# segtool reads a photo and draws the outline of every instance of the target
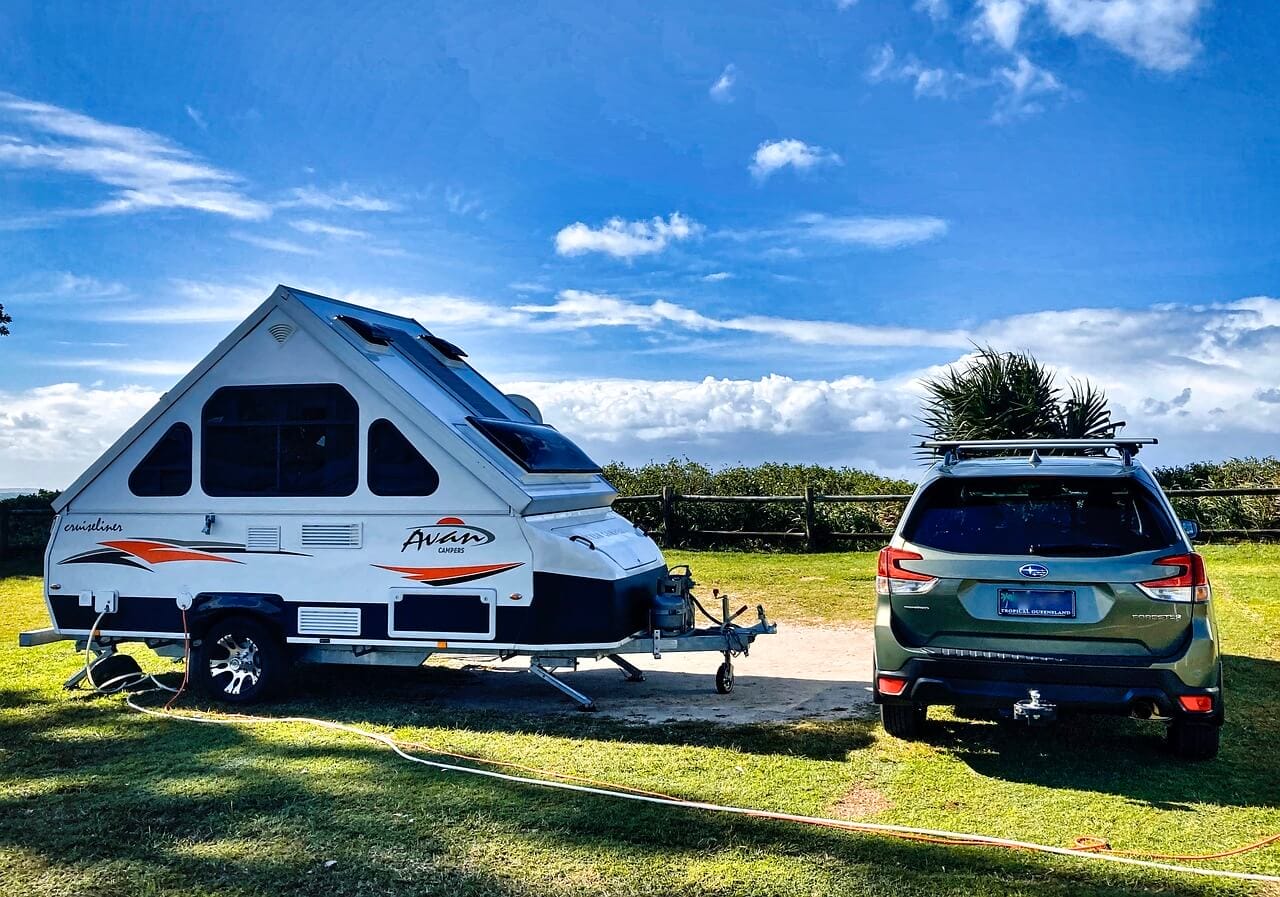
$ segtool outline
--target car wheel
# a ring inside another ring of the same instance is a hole
[[[1169,744],[1174,754],[1180,758],[1192,760],[1206,760],[1215,758],[1219,752],[1221,728],[1217,725],[1176,721],[1169,725],[1167,736]]]
[[[920,737],[923,733],[927,717],[927,707],[913,704],[880,704],[883,729],[891,736],[906,740],[914,740]]]
[[[232,704],[249,704],[270,697],[282,688],[288,672],[287,656],[275,632],[262,623],[249,617],[233,616],[216,622],[204,633],[191,661],[190,679],[210,697]]]

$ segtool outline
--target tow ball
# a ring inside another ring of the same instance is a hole
[[[1057,706],[1051,703],[1043,702],[1039,691],[1031,689],[1027,698],[1016,702],[1013,706],[1013,717],[1015,721],[1025,722],[1030,725],[1042,725],[1054,721],[1057,717]]]

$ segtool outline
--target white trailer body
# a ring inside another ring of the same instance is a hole
[[[139,640],[173,654],[226,616],[253,617],[291,658],[323,662],[417,664],[433,652],[531,655],[535,672],[576,663],[576,658],[679,649],[737,650],[771,627],[762,620],[750,630],[720,619],[716,631],[697,631],[660,614],[673,582],[657,544],[610,508],[616,493],[582,451],[548,425],[528,400],[504,395],[465,362],[465,353],[408,319],[281,286],[61,496],[45,562],[45,596],[54,630],[25,638],[30,643],[70,637],[103,645]]]

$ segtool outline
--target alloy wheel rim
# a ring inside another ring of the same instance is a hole
[[[262,673],[258,645],[249,637],[237,637],[229,632],[215,643],[226,653],[222,656],[211,657],[208,663],[209,674],[212,679],[222,685],[222,691],[229,695],[239,695],[246,684],[251,687],[256,686]]]

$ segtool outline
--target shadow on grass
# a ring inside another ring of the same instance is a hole
[[[1280,691],[1280,663],[1266,659],[1230,655],[1223,658],[1227,713],[1219,758],[1198,763],[1177,758],[1166,748],[1164,724],[1109,717],[1072,716],[1044,729],[966,720],[932,723],[928,741],[951,752],[981,775],[1009,781],[1116,795],[1160,809],[1192,809],[1195,804],[1259,807],[1280,807],[1280,778],[1275,775],[1274,746],[1280,733],[1274,708]]]
[[[973,849],[954,849],[655,806],[436,772],[406,764],[378,747],[319,732],[308,738],[261,736],[252,729],[206,726],[142,717],[102,698],[91,702],[49,701],[0,719],[0,741],[5,747],[5,781],[0,804],[0,846],[6,870],[30,892],[99,889],[114,893],[316,894],[571,894],[604,890],[658,894],[797,893],[876,890],[929,895],[1028,891],[1046,894],[1122,894],[1143,888],[1165,894],[1196,895],[1219,891],[1201,882]]]
[[[850,752],[871,745],[873,728],[869,720],[845,720],[728,725],[717,723],[672,721],[640,724],[576,711],[568,702],[549,704],[559,699],[552,693],[523,713],[508,706],[476,707],[453,692],[484,675],[512,676],[508,673],[473,672],[442,667],[426,669],[410,668],[301,666],[295,700],[270,706],[272,715],[304,714],[352,722],[360,721],[387,726],[447,726],[482,731],[615,739],[642,744],[660,744],[731,748],[749,753],[800,756],[815,760],[844,761]]]

